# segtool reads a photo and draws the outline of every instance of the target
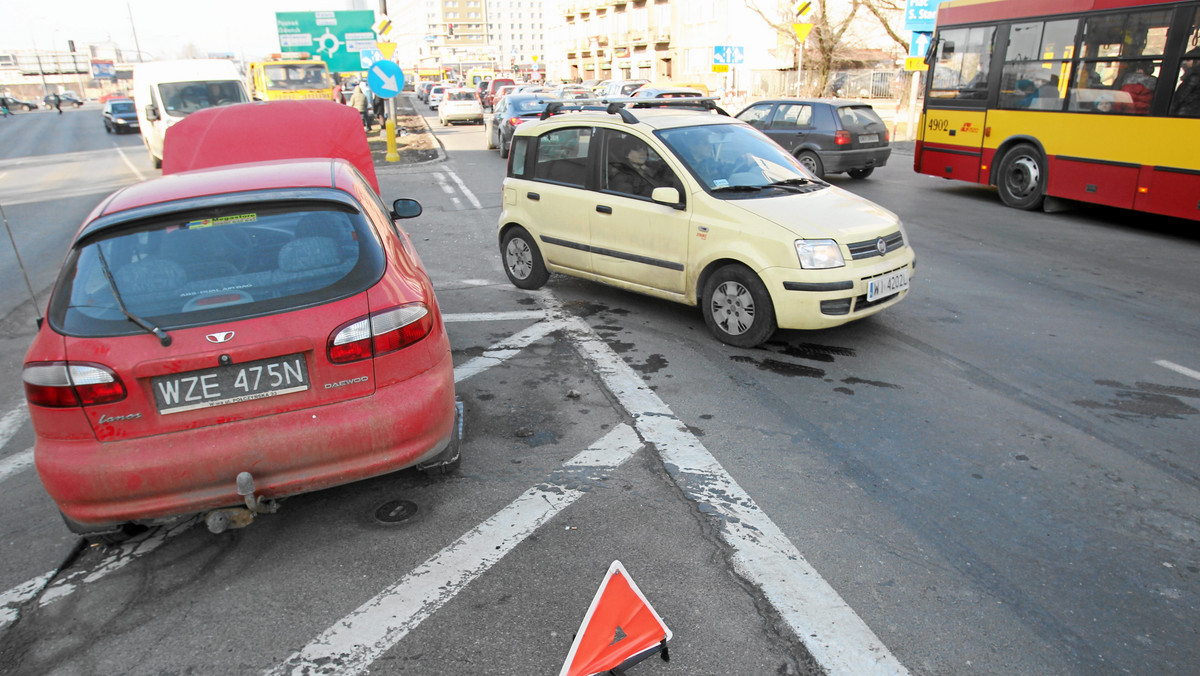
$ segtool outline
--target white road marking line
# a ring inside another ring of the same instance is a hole
[[[376,660],[540,527],[586,493],[557,483],[551,478],[521,495],[510,504],[439,552],[385,590],[336,623],[268,674],[320,673],[355,674],[367,671]],[[564,467],[577,468],[588,476],[615,468],[628,459],[642,446],[642,442],[628,425],[621,424],[593,445],[565,463]]]
[[[7,444],[28,418],[28,408],[23,401],[0,418],[0,448]]]
[[[188,518],[168,528],[153,529],[144,536],[138,537],[110,550],[94,570],[77,571],[56,580],[47,587],[47,583],[54,577],[55,571],[48,572],[0,594],[0,630],[17,619],[20,605],[40,595],[39,606],[44,607],[72,594],[81,584],[94,582],[124,567],[137,558],[155,550],[168,539],[194,527],[197,522],[197,518]]]
[[[1154,362],[1155,364],[1189,377],[1200,380],[1200,372],[1182,366],[1166,360],[1159,360]]]
[[[447,323],[460,322],[501,321],[524,320],[538,320],[545,319],[546,313],[541,310],[526,311],[499,312],[489,313],[462,313],[443,315],[443,321]],[[482,285],[491,283],[479,279]]]
[[[446,178],[444,174],[438,173],[434,173],[433,175],[436,179],[439,186],[445,194],[453,194],[453,187],[446,182]]]
[[[482,209],[481,204],[477,198],[456,173],[451,170],[447,170],[447,172],[450,177],[457,185],[459,189],[472,205],[476,209]]]
[[[54,573],[47,573],[32,579],[5,592],[0,594],[0,630],[17,619],[19,606],[33,598],[40,592]]]
[[[454,369],[456,383],[497,365],[511,357],[527,346],[553,332],[562,329],[564,325],[562,321],[542,321],[490,347],[480,356],[472,359]]]
[[[129,169],[136,175],[139,181],[146,181],[146,176],[133,164],[120,146],[115,146],[121,158]]]
[[[655,446],[675,483],[715,521],[723,539],[733,550],[732,559],[737,572],[758,587],[818,662],[831,675],[908,674],[906,670],[866,624],[804,558],[798,550],[692,433],[677,419],[673,412],[615,352],[582,319],[570,318],[567,333],[604,382],[606,386],[631,416],[641,437]],[[547,293],[543,297],[553,315],[557,301]]]
[[[182,520],[166,528],[151,529],[146,535],[134,538],[110,550],[95,569],[75,571],[56,580],[46,588],[39,601],[39,606],[44,607],[65,597],[76,591],[79,584],[94,582],[124,567],[137,558],[155,550],[169,539],[196,526],[199,517],[191,517]]]
[[[0,482],[34,465],[34,453],[32,448],[30,448],[2,459],[0,459]]]

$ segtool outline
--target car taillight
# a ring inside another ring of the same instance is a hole
[[[351,321],[338,327],[330,336],[327,348],[327,354],[330,362],[338,364],[349,363],[383,355],[416,343],[429,334],[433,326],[432,316],[425,304],[417,302],[374,313]]]
[[[105,404],[123,400],[127,393],[122,381],[112,370],[99,364],[80,362],[37,362],[26,364],[22,373],[27,400],[32,404],[57,408]]]
[[[835,132],[834,141],[836,145],[847,145],[852,143],[851,134],[847,131],[841,130]]]
[[[519,125],[528,120],[524,118],[518,117],[513,117],[509,119],[509,125],[514,127]]]
[[[886,129],[882,132],[881,137],[884,143],[889,142],[890,138],[889,137],[889,133]]]

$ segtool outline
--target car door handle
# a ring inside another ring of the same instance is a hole
[[[533,192],[527,193],[527,198],[532,201],[540,201],[540,194]]]
[[[600,213],[608,214],[612,214],[612,209],[610,206],[600,205],[596,205],[596,211]]]

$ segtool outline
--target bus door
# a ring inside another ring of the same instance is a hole
[[[988,174],[980,168],[990,163],[990,152],[984,150],[984,131],[986,124],[993,55],[992,50],[995,27],[973,27],[941,31],[935,44],[925,102],[919,130],[915,169],[920,173],[980,183],[988,182]]]

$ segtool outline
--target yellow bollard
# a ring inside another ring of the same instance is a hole
[[[385,158],[387,162],[398,162],[400,158],[397,149],[394,115],[386,119],[386,130],[387,152]]]

